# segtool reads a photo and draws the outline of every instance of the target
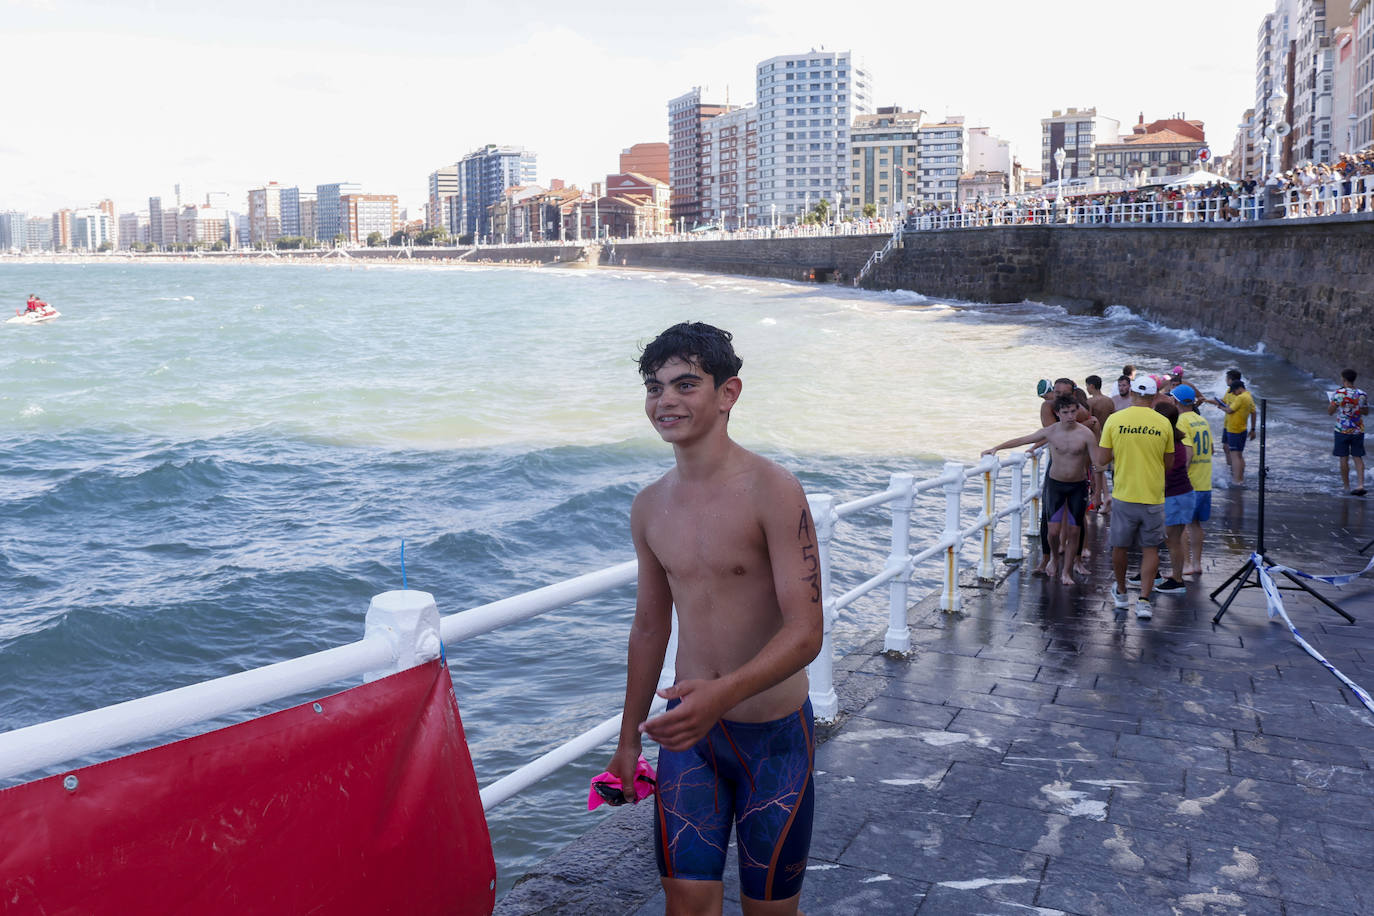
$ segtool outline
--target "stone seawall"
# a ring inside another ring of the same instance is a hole
[[[865,280],[866,288],[907,289],[929,295],[986,302],[1077,300],[1099,308],[1117,304],[1174,327],[1190,328],[1240,347],[1260,345],[1315,375],[1333,376],[1346,365],[1368,374],[1374,367],[1374,220],[1360,216],[1299,223],[1277,221],[1213,226],[1047,227],[974,229],[913,233]]]
[[[616,244],[613,240],[605,242],[601,256],[601,265],[722,273],[756,277],[804,281],[808,280],[850,282],[876,250],[886,244],[889,235],[860,236]]]

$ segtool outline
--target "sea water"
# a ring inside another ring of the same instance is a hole
[[[672,453],[649,428],[634,362],[639,346],[672,322],[700,319],[732,330],[743,361],[743,394],[730,422],[734,438],[793,469],[809,492],[847,500],[883,489],[894,471],[930,477],[948,460],[974,463],[981,449],[1038,426],[1037,379],[1101,374],[1110,392],[1123,363],[1158,373],[1180,363],[1205,393],[1218,393],[1225,368],[1238,366],[1268,403],[1271,487],[1331,490],[1335,480],[1323,391],[1335,386],[1265,354],[1148,322],[1119,307],[1091,318],[1032,303],[994,306],[727,277],[597,270],[410,266],[0,262],[0,300],[18,308],[32,291],[61,309],[62,318],[39,326],[0,325],[0,729],[12,729],[358,640],[370,596],[402,585],[401,541],[408,586],[431,592],[445,614],[631,559],[628,514],[633,495],[672,464]],[[453,647],[448,656],[479,780],[484,785],[620,710],[633,590],[628,588]],[[490,813],[501,889],[606,814],[585,812],[586,780],[606,765],[605,747]],[[882,567],[889,525],[878,511],[845,526],[834,556],[836,587],[847,589]],[[841,653],[885,624],[885,594],[856,603],[834,631]],[[939,499],[918,502],[916,543],[928,543],[944,519]],[[934,569],[919,571],[914,598],[935,585]]]

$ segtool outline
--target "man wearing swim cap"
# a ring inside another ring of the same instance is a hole
[[[631,525],[638,563],[636,610],[630,634],[626,694],[618,747],[607,769],[625,786],[633,785],[643,735],[659,744],[654,841],[668,913],[721,912],[725,858],[734,828],[745,913],[796,913],[806,868],[812,827],[814,730],[806,669],[821,649],[823,632],[819,545],[803,489],[791,472],[733,442],[726,428],[742,387],[730,333],[698,322],[671,327],[645,347],[638,364],[646,391],[646,412],[657,433],[674,448],[675,466],[638,494],[631,509]],[[674,605],[679,621],[675,685],[657,692],[670,701],[665,713],[647,718],[669,640]]]

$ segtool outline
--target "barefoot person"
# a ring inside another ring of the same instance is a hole
[[[1112,414],[1101,436],[1100,447],[1094,450],[1094,459],[1101,466],[1114,461],[1112,509],[1108,541],[1112,548],[1114,581],[1111,594],[1116,608],[1129,608],[1126,580],[1128,551],[1138,546],[1141,551],[1141,593],[1136,605],[1136,617],[1143,620],[1153,617],[1150,597],[1159,564],[1158,544],[1164,539],[1164,488],[1165,468],[1173,456],[1174,430],[1166,419],[1149,407],[1157,393],[1155,382],[1146,374],[1131,383],[1132,406]]]
[[[1076,420],[1082,405],[1071,395],[1062,395],[1055,400],[1054,407],[1058,419],[1055,424],[984,450],[983,455],[993,454],[1002,449],[1045,442],[1051,453],[1045,488],[1043,522],[1047,525],[1048,558],[1044,563],[1044,572],[1053,579],[1057,574],[1062,584],[1074,584],[1072,573],[1088,574],[1078,555],[1087,507],[1089,487],[1087,473],[1091,465],[1090,453],[1096,441],[1095,433]]]
[[[1366,393],[1354,385],[1358,375],[1352,368],[1341,371],[1342,385],[1328,396],[1328,415],[1336,415],[1333,454],[1339,458],[1339,467],[1345,491],[1357,496],[1365,496],[1366,492],[1364,480],[1365,475],[1364,416],[1370,412]],[[1352,458],[1355,469],[1355,486],[1351,487],[1350,466]]]
[[[638,562],[638,592],[629,641],[626,695],[618,746],[607,770],[631,787],[644,735],[659,744],[654,838],[669,913],[721,912],[722,880],[732,826],[736,834],[743,911],[748,914],[797,913],[812,827],[814,735],[805,666],[819,653],[823,631],[818,546],[804,491],[793,475],[772,462],[739,446],[728,436],[727,424],[742,387],[730,334],[707,324],[681,324],[668,329],[645,348],[638,363],[646,391],[646,413],[661,438],[673,446],[675,466],[635,497],[630,521]],[[666,712],[646,721],[668,643],[674,605],[679,623],[675,685],[657,692],[670,701]]]
[[[1102,378],[1096,375],[1088,375],[1084,381],[1088,396],[1088,407],[1098,425],[1097,430],[1098,435],[1105,424],[1107,419],[1116,408],[1113,399],[1102,393]],[[1111,500],[1107,490],[1105,469],[1094,465],[1092,469],[1092,491],[1089,503],[1089,509],[1103,510]]]

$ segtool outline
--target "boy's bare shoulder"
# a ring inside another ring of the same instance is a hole
[[[751,482],[757,485],[761,495],[771,498],[792,493],[803,495],[803,488],[795,475],[776,462],[754,452],[742,449],[741,465],[743,473],[751,478]]]

